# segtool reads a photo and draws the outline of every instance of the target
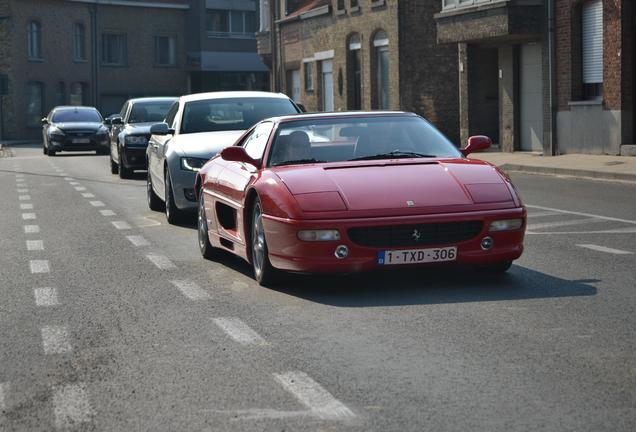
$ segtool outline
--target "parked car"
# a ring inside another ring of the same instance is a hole
[[[131,99],[124,103],[120,114],[111,118],[110,147],[110,164],[112,174],[118,174],[122,178],[130,178],[134,170],[142,170],[147,169],[146,158],[146,149],[150,135],[150,126],[164,120],[168,111],[177,98],[173,97],[153,97],[151,98],[143,98]]]
[[[490,147],[490,139],[481,135],[469,138],[467,147],[460,151],[427,121],[412,113],[379,112],[371,113],[352,112],[287,116],[262,121],[211,160],[198,172],[195,185],[198,199],[198,242],[202,256],[212,258],[220,248],[251,262],[256,280],[262,285],[272,283],[281,271],[310,273],[339,272],[346,273],[380,268],[440,264],[470,264],[505,272],[522,253],[526,219],[526,210],[507,176],[494,166],[482,161],[467,159],[467,154]],[[321,130],[320,138],[329,133],[330,142],[312,140],[313,130]]]
[[[112,129],[112,120],[115,116],[116,117],[120,116],[120,113],[113,113],[104,118],[104,124],[109,131]]]
[[[97,109],[93,107],[77,106],[59,106],[52,109],[46,117],[42,119],[43,153],[54,157],[58,151],[95,151],[99,154],[107,154],[109,141],[108,130],[103,123],[103,118]]]
[[[188,214],[194,215],[197,207],[194,186],[196,172],[213,156],[226,147],[234,143],[238,137],[260,120],[268,117],[299,113],[300,109],[286,95],[264,92],[238,91],[207,93],[183,96],[172,107],[166,117],[166,121],[152,126],[150,142],[147,151],[148,168],[147,185],[148,204],[151,209],[158,211],[164,209],[169,223],[175,223]]]

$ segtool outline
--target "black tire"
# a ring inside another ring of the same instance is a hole
[[[96,149],[96,154],[99,155],[105,155],[109,154],[109,151],[105,149],[98,149],[97,151]]]
[[[254,273],[255,280],[262,286],[271,286],[280,280],[280,271],[274,268],[269,260],[267,244],[262,223],[262,209],[260,199],[256,198],[253,205],[252,212],[250,233],[251,257],[251,261]]]
[[[160,198],[154,191],[153,187],[150,172],[147,175],[147,200],[148,206],[151,210],[156,211],[164,211],[164,203]]]
[[[49,149],[48,149],[47,153],[49,157],[54,157],[56,155],[56,151]]]
[[[112,174],[118,174],[119,170],[119,167],[117,163],[116,164],[112,158],[112,154],[110,157],[110,169]]]
[[[218,249],[212,246],[209,240],[208,233],[207,217],[205,213],[205,206],[203,193],[200,192],[197,216],[197,228],[199,249],[202,256],[206,259],[210,260],[216,258],[218,255]]]
[[[174,199],[174,194],[171,181],[171,177],[169,171],[166,169],[164,176],[165,198],[165,210],[166,218],[169,224],[178,224],[183,220],[184,212],[177,208]]]
[[[484,268],[487,272],[494,273],[503,273],[507,272],[510,268],[512,264],[512,261],[506,261],[498,263],[489,265]]]
[[[44,144],[43,146],[43,154],[46,155],[48,154],[47,148]]]
[[[132,176],[133,172],[134,171],[126,167],[122,160],[121,153],[119,153],[119,167],[118,165],[119,177],[122,179],[130,179]]]

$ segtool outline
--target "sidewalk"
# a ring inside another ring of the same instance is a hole
[[[471,153],[470,158],[484,160],[500,167],[505,171],[515,171],[538,174],[559,175],[598,179],[627,181],[636,183],[636,157],[624,156],[614,156],[575,154],[571,154],[556,156],[543,156],[539,154],[528,152],[516,152],[512,153],[498,152]]]

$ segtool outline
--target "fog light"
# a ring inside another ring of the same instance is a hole
[[[481,248],[484,250],[491,250],[494,245],[494,240],[490,237],[484,237],[481,241]]]
[[[345,245],[339,245],[335,250],[334,256],[339,259],[344,259],[348,256],[349,252],[348,247]]]
[[[498,220],[491,222],[489,230],[492,232],[501,231],[513,230],[521,228],[523,224],[523,219],[519,218],[518,219]]]
[[[303,241],[332,241],[340,239],[340,235],[338,230],[303,230],[298,232],[298,238]]]
[[[193,188],[184,188],[183,190],[185,198],[189,201],[196,201],[196,197]]]

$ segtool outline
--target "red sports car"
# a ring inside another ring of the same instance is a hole
[[[490,147],[490,139],[482,136],[470,137],[466,148],[459,150],[428,122],[415,114],[398,112],[345,112],[285,116],[262,121],[246,132],[237,142],[206,163],[197,175],[195,187],[199,203],[198,220],[199,247],[204,257],[211,258],[219,248],[232,252],[252,264],[256,280],[262,285],[270,284],[281,271],[312,273],[354,272],[379,268],[437,264],[468,264],[505,272],[522,253],[527,213],[507,176],[491,164],[465,158],[469,153]]]

